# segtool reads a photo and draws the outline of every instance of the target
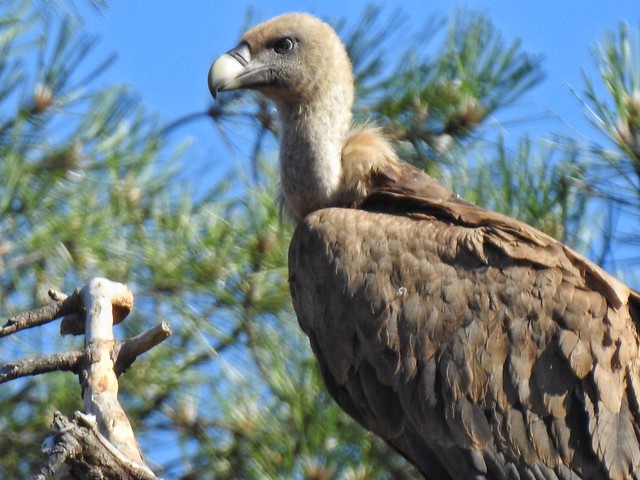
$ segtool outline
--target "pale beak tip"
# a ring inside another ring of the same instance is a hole
[[[245,71],[245,66],[248,61],[249,54],[247,45],[241,44],[240,46],[222,55],[215,60],[211,66],[208,76],[208,84],[211,95],[215,100],[219,91],[230,90],[237,88],[241,88],[241,83],[238,79]]]
[[[209,90],[214,99],[218,96],[218,92],[225,90],[232,90],[241,86],[237,78],[245,72],[245,67],[234,57],[228,52],[218,57],[209,70]]]
[[[220,84],[219,80],[214,77],[213,72],[213,65],[209,72],[208,79],[208,86],[210,93],[214,100],[216,100],[217,99],[218,91],[221,85]]]

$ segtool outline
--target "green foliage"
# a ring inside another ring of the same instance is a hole
[[[518,40],[506,45],[487,18],[475,13],[459,12],[452,17],[445,33],[443,45],[433,56],[418,57],[412,49],[404,55],[398,67],[379,84],[379,99],[371,106],[394,139],[404,143],[404,158],[426,168],[431,173],[438,173],[435,164],[442,162],[443,154],[457,148],[466,148],[461,143],[482,125],[487,118],[510,105],[524,93],[541,80],[542,76],[537,59],[521,51]],[[430,22],[425,42],[440,34],[436,20]]]
[[[603,45],[594,48],[594,56],[607,97],[603,99],[597,92],[593,82],[585,75],[587,105],[592,123],[612,141],[622,155],[608,155],[604,158],[637,193],[640,176],[640,30],[629,31],[629,26],[622,22],[617,33],[606,34]]]
[[[600,199],[606,212],[605,221],[606,227],[602,234],[599,257],[600,261],[605,267],[619,269],[630,280],[637,279],[635,272],[639,259],[633,248],[631,252],[622,255],[614,250],[618,247],[636,243],[638,239],[636,222],[640,216],[640,27],[632,28],[627,23],[621,22],[616,32],[605,32],[603,42],[593,47],[593,57],[599,74],[594,80],[583,73],[585,88],[583,103],[587,112],[587,117],[604,139],[597,138],[590,141],[583,156],[588,165],[586,180],[593,197]],[[625,221],[617,222],[623,211],[626,216]]]
[[[111,61],[92,61],[93,39],[82,34],[77,23],[49,9],[76,12],[73,2],[35,7],[29,0],[11,0],[0,3],[0,315],[5,317],[43,303],[47,288],[71,291],[96,274],[129,283],[137,300],[133,316],[118,327],[120,336],[135,334],[164,319],[171,321],[175,336],[137,361],[120,380],[120,395],[149,462],[166,478],[342,478],[416,478],[415,471],[378,439],[363,431],[334,404],[324,389],[309,348],[291,310],[287,281],[286,252],[291,227],[279,219],[275,157],[277,126],[272,107],[263,100],[244,93],[226,94],[206,112],[229,153],[238,138],[253,140],[241,153],[250,157],[252,169],[247,178],[230,176],[198,190],[185,179],[180,150],[170,151],[163,136],[186,119],[180,119],[163,128],[124,87],[95,88],[92,81]],[[403,156],[440,177],[469,199],[518,217],[586,250],[576,239],[590,224],[587,156],[576,144],[520,142],[514,148],[497,139],[486,119],[499,114],[542,78],[537,59],[521,51],[518,42],[504,42],[485,16],[460,11],[445,30],[437,19],[399,54],[396,28],[402,17],[371,6],[356,25],[338,22],[357,71],[358,118],[380,120],[397,142]],[[69,414],[80,407],[79,385],[73,375],[60,373],[14,382],[0,389],[0,462],[4,478],[26,478],[36,470],[41,462],[39,449],[54,408]],[[631,33],[622,28],[620,39],[610,38],[604,48],[603,78],[619,94],[631,99],[637,89],[637,48],[626,40]],[[0,362],[43,352],[80,348],[77,339],[58,339],[54,326],[1,339]],[[594,85],[587,84],[602,129],[611,136],[620,123],[635,128],[632,99],[608,104],[598,99]],[[589,161],[605,150],[590,149]],[[623,141],[620,154],[632,158]],[[440,48],[426,48],[440,38]]]
[[[595,126],[611,138],[618,148],[629,157],[638,176],[640,177],[640,33],[637,29],[630,31],[627,23],[621,23],[618,32],[611,32],[606,35],[603,44],[594,48],[594,55],[601,79],[611,102],[602,99],[598,94],[593,82],[585,75],[584,79],[587,87],[586,94],[590,108],[590,117]]]

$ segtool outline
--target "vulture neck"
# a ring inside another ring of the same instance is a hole
[[[296,221],[300,221],[308,214],[316,210],[335,205],[340,192],[342,176],[342,144],[350,129],[351,118],[352,90],[336,88],[334,94],[324,91],[316,101],[279,106],[283,129],[280,147],[281,184],[284,198],[285,207],[292,215]]]

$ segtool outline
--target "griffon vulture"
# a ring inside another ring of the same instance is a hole
[[[392,145],[377,128],[351,126],[354,88],[351,64],[343,44],[330,26],[307,14],[284,14],[247,31],[238,46],[219,57],[213,64],[208,77],[211,94],[234,89],[254,89],[275,102],[282,124],[279,161],[284,205],[297,225],[289,250],[290,289],[300,325],[309,338],[330,394],[349,415],[393,445],[429,479],[623,479],[640,477],[640,384],[637,323],[640,319],[640,295],[567,246],[526,224],[465,202],[420,170],[399,160]]]

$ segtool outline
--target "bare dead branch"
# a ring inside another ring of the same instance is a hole
[[[63,292],[57,291],[58,290],[49,289],[48,292],[49,297],[53,300],[57,302],[59,301],[63,301],[67,299],[69,295],[68,295]]]
[[[144,463],[129,421],[117,398],[118,388],[117,377],[123,372],[141,355],[170,336],[172,331],[166,321],[133,338],[116,343],[112,327],[123,320],[133,308],[133,295],[126,285],[95,277],[83,289],[68,296],[55,290],[48,293],[55,303],[12,317],[0,330],[0,338],[24,329],[40,326],[62,316],[61,333],[85,334],[84,350],[34,357],[0,365],[0,384],[17,378],[60,370],[71,371],[78,374],[82,388],[85,413],[76,412],[73,422],[57,412],[52,427],[54,432],[44,448],[47,458],[35,480],[58,478],[67,471],[74,478],[132,479],[141,480],[157,478]]]
[[[23,377],[43,374],[55,371],[68,371],[78,374],[84,351],[72,351],[42,356],[32,357],[7,363],[0,366],[0,384]],[[137,336],[115,344],[112,355],[115,359],[115,372],[118,377],[132,365],[138,357],[171,336],[172,332],[167,321],[158,325]]]
[[[86,360],[81,377],[85,412],[96,417],[98,429],[117,449],[136,462],[142,463],[142,458],[129,421],[117,398],[118,384],[114,368],[113,351],[116,342],[113,334],[114,312],[113,305],[133,305],[133,298],[128,286],[101,278],[94,278],[82,289],[81,294],[87,313],[85,344]]]
[[[80,443],[76,438],[82,436],[72,434],[74,426],[64,415],[56,411],[54,417],[52,428],[56,433],[45,440],[42,445],[42,450],[47,456],[44,464],[40,471],[34,478],[34,480],[45,480],[54,478],[59,471],[63,468],[68,461],[82,456],[82,452],[83,448]]]
[[[84,335],[86,326],[84,310],[84,303],[83,305],[83,309],[66,315],[62,320],[60,326],[60,333],[63,335]],[[133,298],[132,294],[127,296],[112,299],[112,309],[113,325],[120,323],[130,312],[133,307]],[[52,290],[48,293],[52,296]],[[58,295],[61,295],[57,292],[54,292]]]
[[[84,354],[82,351],[74,351],[70,352],[58,353],[55,354],[28,358],[5,364],[0,367],[0,384],[22,377],[42,374],[57,371],[70,371],[76,373],[79,371],[79,364]]]
[[[62,335],[72,334],[76,335],[85,334],[84,311],[84,306],[79,290],[74,291],[70,296],[50,289],[48,294],[55,302],[27,312],[20,313],[9,319],[0,329],[0,338],[10,335],[18,331],[43,325],[59,318],[64,317],[61,323],[60,331]],[[113,307],[113,325],[118,324],[127,316],[133,306],[133,296],[114,299]]]
[[[115,364],[115,373],[118,376],[128,369],[135,360],[141,355],[171,336],[172,332],[169,323],[164,321],[162,323],[132,338],[117,343],[113,352],[116,359]]]
[[[43,445],[43,450],[47,456],[47,461],[33,480],[46,480],[54,478],[63,465],[67,465],[77,478],[95,478],[133,480],[156,480],[157,478],[147,466],[141,463],[133,461],[112,445],[100,432],[95,417],[76,412],[72,421],[59,412],[55,412],[52,427],[54,434],[46,439]]]
[[[65,315],[60,324],[60,334],[64,336],[67,335],[84,335],[85,331],[85,319],[84,312],[78,312]]]
[[[45,324],[69,314],[83,310],[83,305],[78,291],[76,290],[71,295],[64,299],[27,312],[21,313],[9,319],[0,329],[0,338],[14,333],[18,331],[35,327]]]

